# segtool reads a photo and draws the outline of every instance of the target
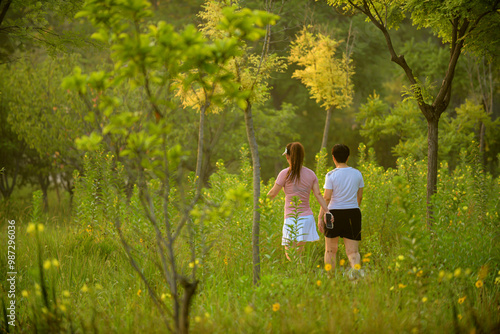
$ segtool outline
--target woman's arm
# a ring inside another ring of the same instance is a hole
[[[327,203],[330,201],[332,193],[332,189],[325,189],[325,192],[323,197],[321,199],[321,192],[319,191],[319,187],[320,186],[316,185],[320,198],[320,200],[317,195],[316,197],[316,193],[315,191],[314,194],[321,206],[318,218],[318,228],[322,234],[324,231],[323,220],[325,212],[329,212]],[[314,192],[314,187],[313,186],[313,190]]]
[[[273,187],[268,193],[267,195],[270,199],[274,199],[279,193],[282,188],[283,187],[275,183]]]
[[[329,212],[327,203],[321,194],[318,183],[314,183],[313,188],[313,193],[316,198],[318,202],[321,206],[321,210],[323,210],[323,212]]]
[[[361,206],[362,197],[363,193],[363,188],[359,188],[357,194],[357,198],[358,206]]]

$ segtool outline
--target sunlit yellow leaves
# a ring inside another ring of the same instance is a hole
[[[331,108],[343,108],[351,104],[353,92],[353,86],[351,82],[351,78],[354,73],[350,58],[349,60],[344,53],[342,60],[336,57],[336,51],[341,42],[319,33],[314,35],[305,27],[292,43],[290,55],[288,59],[291,63],[296,63],[302,68],[294,72],[293,77],[300,79],[305,86],[308,87],[311,97],[315,99],[317,103],[327,110]]]

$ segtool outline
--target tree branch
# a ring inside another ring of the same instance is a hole
[[[7,1],[4,5],[1,12],[0,13],[0,25],[2,24],[7,12],[8,11],[10,6],[12,2],[12,0],[7,0]],[[1,4],[1,0],[0,2]]]
[[[464,44],[464,40],[463,38],[466,32],[469,25],[469,21],[465,19],[464,22],[457,33],[457,41],[455,45],[450,49],[451,54],[448,68],[439,91],[432,105],[435,108],[439,115],[445,110],[449,103],[451,96],[451,88],[457,62]]]
[[[363,12],[379,30],[381,30],[386,40],[387,45],[391,56],[391,60],[400,66],[404,70],[407,77],[411,84],[411,85],[415,87],[414,92],[417,102],[421,110],[426,118],[433,117],[429,112],[428,105],[424,101],[420,87],[417,86],[417,82],[413,74],[412,70],[407,63],[402,54],[398,56],[394,48],[390,34],[386,27],[376,19],[372,12],[371,12],[369,3],[365,0],[363,2],[363,9],[353,3],[351,0],[348,2]],[[371,4],[371,0],[369,0]]]

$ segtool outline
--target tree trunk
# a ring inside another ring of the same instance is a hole
[[[485,124],[482,122],[480,122],[479,131],[480,154],[484,154],[485,148]]]
[[[258,284],[260,280],[260,252],[259,248],[260,218],[259,204],[260,190],[260,164],[258,151],[258,147],[254,130],[252,114],[252,107],[249,101],[247,99],[247,106],[245,110],[245,120],[247,136],[252,157],[253,175],[253,214],[252,237],[253,270],[253,281],[254,285]]]
[[[432,227],[433,217],[433,210],[431,201],[432,197],[437,191],[437,179],[438,157],[438,129],[439,117],[435,117],[427,120],[428,124],[428,157],[427,180],[427,226],[429,229]]]
[[[179,334],[187,334],[189,331],[189,315],[190,305],[195,294],[198,283],[198,281],[190,282],[184,279],[181,279],[180,282],[184,289],[184,293],[183,298],[181,305],[181,309],[179,314],[180,316],[178,323],[178,328],[177,330]]]
[[[320,150],[327,147],[328,137],[328,133],[330,125],[332,113],[332,112],[334,108],[332,105],[327,111],[326,119],[325,121],[325,125],[324,129],[322,142]]]
[[[49,207],[48,200],[48,189],[50,185],[50,180],[48,176],[39,174],[38,179],[39,179],[39,183],[43,194],[43,204],[44,212],[48,212]]]
[[[20,158],[17,158],[14,173],[11,184],[9,184],[8,176],[5,173],[5,169],[1,175],[0,184],[0,191],[4,199],[8,200],[10,197],[16,185],[17,177],[19,172]]]
[[[206,104],[200,108],[199,134],[198,139],[198,151],[197,155],[196,174],[196,179],[197,189],[200,190],[202,186],[203,182],[202,168],[203,166],[203,146],[204,136],[205,118]]]
[[[2,9],[1,8],[0,17],[0,25],[2,24],[7,12],[8,11],[10,6],[12,2],[12,0],[7,0]],[[1,0],[0,2],[1,4]]]

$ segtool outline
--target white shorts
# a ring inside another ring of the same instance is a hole
[[[298,222],[296,222],[294,218],[286,218],[284,221],[283,230],[282,245],[287,245],[291,242],[299,242],[303,241],[307,242],[311,242],[319,240],[319,236],[316,229],[316,224],[313,214],[308,216],[298,217]]]

